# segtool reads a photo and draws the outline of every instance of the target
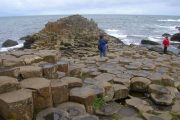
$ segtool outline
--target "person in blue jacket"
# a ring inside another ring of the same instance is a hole
[[[107,45],[108,43],[106,39],[104,39],[104,35],[100,35],[100,38],[98,42],[98,47],[100,54],[101,59],[102,57],[106,57],[107,46],[109,45]]]

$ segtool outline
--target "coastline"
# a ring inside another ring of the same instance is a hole
[[[74,15],[52,22],[48,22],[41,31],[30,36],[26,39],[24,49],[19,50],[14,50],[5,52],[0,55],[0,118],[8,119],[33,120],[33,119],[40,120],[45,118],[52,119],[69,119],[79,120],[83,119],[104,120],[115,119],[141,120],[154,118],[157,119],[165,119],[169,120],[175,117],[179,120],[179,114],[180,100],[179,96],[180,92],[180,54],[162,54],[158,52],[149,50],[145,47],[134,45],[126,45],[119,39],[109,35],[99,28],[97,24],[93,20],[89,20],[79,15]],[[97,40],[102,33],[105,38],[109,38],[107,56],[100,58],[97,46]]]

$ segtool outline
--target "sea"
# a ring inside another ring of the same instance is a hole
[[[141,40],[146,39],[153,41],[155,41],[161,43],[163,38],[162,35],[164,33],[174,34],[179,32],[176,28],[176,26],[180,26],[180,16],[170,16],[150,15],[82,15],[85,17],[89,19],[93,19],[98,25],[99,27],[109,34],[113,36],[117,37],[122,40],[125,44],[129,45],[130,44],[140,45],[141,41]],[[29,35],[36,33],[42,29],[43,27],[44,29],[45,24],[50,21],[52,22],[57,20],[58,19],[68,16],[69,15],[44,15],[42,16],[24,16],[4,17],[0,17],[0,52],[5,51],[23,46],[24,41],[20,40],[19,39],[24,36]],[[18,45],[14,47],[5,48],[1,47],[2,43],[8,39],[10,39],[18,41],[19,45]],[[173,49],[177,49],[172,46],[171,47]]]

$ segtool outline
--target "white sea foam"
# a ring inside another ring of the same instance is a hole
[[[105,32],[112,36],[116,37],[120,39],[124,39],[127,38],[127,35],[122,34],[120,31],[121,30],[113,29],[108,29],[104,30],[107,31]]]
[[[146,38],[148,39],[148,40],[156,42],[160,42],[161,41],[160,37],[155,37],[157,38],[150,36]]]
[[[23,43],[17,45],[16,46],[10,47],[4,47],[0,48],[0,52],[4,52],[15,49],[15,48],[19,48],[23,47]]]
[[[162,19],[160,20],[157,21],[168,22],[180,22],[180,19]]]
[[[163,28],[171,30],[177,30],[176,27],[177,26],[168,26],[156,25],[157,28]]]

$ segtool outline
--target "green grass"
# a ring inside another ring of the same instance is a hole
[[[104,100],[102,97],[95,97],[94,101],[93,102],[93,109],[95,110],[100,109],[105,105],[105,101]]]
[[[180,86],[175,87],[179,90],[177,91],[180,91]]]
[[[180,119],[174,112],[170,112],[170,113],[172,117],[172,119],[170,120],[179,120]]]

